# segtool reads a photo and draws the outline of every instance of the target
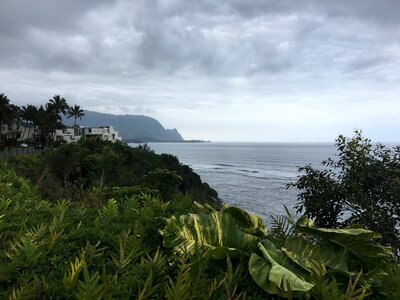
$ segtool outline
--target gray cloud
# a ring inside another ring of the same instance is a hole
[[[104,111],[138,113],[150,113],[179,129],[180,122],[188,128],[188,120],[178,120],[195,108],[199,121],[206,121],[199,116],[208,115],[207,123],[213,124],[219,120],[230,120],[232,126],[235,121],[228,116],[235,115],[237,124],[244,124],[248,118],[269,127],[261,114],[269,116],[269,111],[285,110],[284,114],[297,120],[296,111],[301,111],[310,117],[313,113],[316,120],[323,121],[318,115],[327,117],[330,111],[348,118],[374,111],[372,103],[377,99],[397,108],[393,98],[398,92],[397,86],[400,80],[400,18],[396,15],[400,10],[400,1],[378,0],[330,1],[308,0],[303,1],[243,0],[212,1],[208,0],[138,0],[134,1],[122,0],[59,1],[51,0],[3,0],[0,4],[0,76],[3,92],[10,94],[15,101],[24,104],[30,96],[33,101],[45,100],[56,93],[63,93],[72,101],[88,108]],[[364,111],[357,112],[355,103],[364,103]],[[277,118],[275,126],[283,126]],[[214,136],[219,139],[228,133]],[[382,116],[388,112],[381,109]]]
[[[399,22],[392,13],[399,7],[398,1],[387,1],[387,5],[374,5],[375,1],[337,1],[333,2],[315,1],[293,4],[293,1],[228,1],[224,2],[196,1],[143,1],[105,1],[6,1],[2,6],[0,17],[2,30],[0,52],[3,64],[30,68],[62,70],[68,72],[81,71],[128,73],[140,69],[170,73],[182,70],[191,70],[208,74],[251,74],[255,72],[279,72],[296,66],[307,68],[308,51],[319,55],[319,49],[327,55],[341,55],[337,51],[348,52],[346,45],[350,43],[356,48],[365,45],[353,38],[361,31],[378,31],[370,24]],[[366,42],[374,43],[377,36],[371,38]],[[392,43],[390,34],[385,42]],[[363,24],[369,20],[376,22]]]

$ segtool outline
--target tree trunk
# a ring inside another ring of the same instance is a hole
[[[102,188],[104,184],[105,178],[105,170],[102,170],[101,173],[100,184],[100,188]]]

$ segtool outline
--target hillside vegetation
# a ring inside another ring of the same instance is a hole
[[[196,198],[199,203],[208,203],[214,207],[218,208],[222,207],[222,203],[219,199],[217,193],[206,184],[202,182],[199,175],[193,172],[191,168],[181,164],[176,157],[168,154],[157,155],[146,145],[133,148],[121,142],[114,143],[91,139],[64,145],[57,150],[49,149],[44,150],[39,156],[18,156],[8,161],[8,165],[12,167],[18,174],[30,180],[38,189],[43,197],[54,200],[61,199],[70,199],[80,201],[91,201],[95,202],[107,200],[107,197],[112,197],[116,191],[129,196],[145,191],[153,193],[165,201],[171,200],[175,195],[187,193]]]
[[[0,164],[0,299],[262,299],[398,299],[400,295],[400,268],[395,259],[391,248],[381,244],[380,234],[353,224],[343,228],[321,228],[305,215],[296,220],[289,212],[285,217],[274,216],[268,229],[259,217],[236,207],[223,207],[215,194],[189,167],[181,165],[175,157],[168,155],[157,155],[145,146],[132,148],[121,143],[111,144],[99,141],[83,141],[78,143],[63,146],[55,150],[50,149],[37,156],[20,156]]]

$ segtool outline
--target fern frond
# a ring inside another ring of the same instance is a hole
[[[192,299],[192,295],[193,291],[192,290],[191,283],[190,264],[186,263],[183,259],[178,273],[174,281],[171,277],[168,277],[168,282],[166,287],[165,294],[167,300],[191,299]]]
[[[47,241],[48,249],[49,252],[53,249],[56,242],[61,236],[64,230],[64,225],[63,220],[64,222],[64,216],[66,209],[63,202],[59,201],[57,204],[57,208],[59,209],[59,213],[56,215],[54,215],[53,219],[50,225],[49,226],[49,233],[50,233],[49,237]]]
[[[35,227],[34,227],[28,231],[27,236],[34,242],[36,242],[44,236],[46,232],[47,228],[48,227],[44,224],[42,224]]]
[[[238,284],[242,274],[242,269],[240,263],[238,266],[234,271],[234,269],[231,261],[229,257],[227,257],[227,272],[223,284],[225,292],[225,298],[228,299],[239,299],[243,296],[243,291],[242,291],[238,294],[237,295]]]
[[[12,200],[11,199],[7,199],[4,197],[0,197],[0,214],[4,214],[12,202]]]
[[[78,292],[74,294],[78,300],[98,299],[102,299],[105,292],[105,284],[103,283],[99,283],[100,279],[99,271],[98,273],[97,271],[92,275],[90,275],[87,267],[85,263],[83,266],[84,281],[78,281]]]
[[[36,202],[36,207],[34,208],[39,209],[47,209],[51,208],[51,203],[47,201],[43,200],[39,201],[37,204]]]
[[[144,202],[148,202],[153,201],[154,197],[154,196],[148,193],[142,192],[141,192],[139,196],[139,199],[143,201]]]
[[[270,234],[276,238],[278,240],[283,241],[290,236],[294,235],[295,231],[293,226],[287,217],[280,216],[276,217],[272,215],[270,215],[271,219]]]
[[[142,257],[141,266],[148,269],[153,270],[153,274],[157,274],[157,276],[160,276],[165,273],[165,268],[167,260],[167,257],[160,251],[159,247],[158,247],[153,257],[146,253],[147,258]]]
[[[138,300],[143,300],[152,298],[153,295],[156,290],[160,284],[153,285],[153,273],[150,269],[149,275],[146,280],[144,284],[143,289],[139,289],[138,294]]]
[[[76,257],[74,263],[70,261],[70,268],[66,274],[64,275],[63,282],[63,287],[68,291],[72,290],[72,289],[76,284],[78,280],[80,272],[85,264],[85,259]]]
[[[368,296],[367,293],[368,285],[366,285],[357,289],[356,288],[362,274],[362,271],[358,273],[354,281],[350,278],[346,292],[346,299],[355,300],[361,300],[367,297]]]
[[[203,256],[198,256],[196,260],[190,263],[190,274],[191,276],[190,280],[192,292],[192,299],[204,299],[207,294],[209,299],[213,293],[211,293],[214,282],[208,276],[206,271],[209,265],[208,258],[203,258]]]
[[[78,252],[81,258],[85,259],[85,260],[101,256],[102,254],[103,256],[103,252],[107,247],[98,248],[100,244],[100,242],[97,242],[96,245],[91,245],[87,240],[86,246],[82,248]]]
[[[119,216],[119,207],[117,201],[114,199],[109,199],[107,203],[99,210],[99,213],[102,219],[111,220]]]
[[[62,214],[63,216],[64,214],[67,210],[70,205],[70,201],[65,199],[61,199],[63,200],[58,200],[55,205],[55,208],[61,212]]]
[[[5,254],[9,259],[13,259],[17,256],[22,255],[31,263],[35,263],[38,259],[42,253],[39,249],[41,245],[40,240],[45,236],[47,229],[47,225],[42,224],[34,227],[26,232],[26,233],[21,235],[19,239],[15,240],[11,245],[10,251],[5,252]]]
[[[118,270],[122,270],[133,262],[138,257],[144,253],[140,250],[141,248],[141,240],[135,237],[130,235],[130,229],[128,231],[121,233],[118,238],[118,252],[111,255],[113,261]]]
[[[38,298],[38,293],[40,289],[41,285],[38,278],[35,275],[35,278],[29,282],[21,285],[17,288],[13,288],[11,293],[9,296],[9,300],[29,300]]]
[[[9,297],[9,300],[28,300],[35,299],[35,288],[31,287],[33,286],[23,285],[18,288],[14,289],[14,287]]]

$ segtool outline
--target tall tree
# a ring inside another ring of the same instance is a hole
[[[19,106],[12,104],[10,104],[9,109],[10,107],[9,111],[8,122],[10,130],[9,131],[9,139],[11,143],[12,146],[16,146],[16,141],[20,138],[20,134],[21,116],[21,110]]]
[[[49,102],[46,107],[48,110],[53,111],[58,114],[62,113],[65,116],[69,108],[69,106],[64,98],[59,95],[55,95],[52,99],[49,100]]]
[[[42,105],[40,107],[37,111],[36,121],[37,128],[36,126],[35,137],[36,143],[40,143],[44,145],[47,145],[54,140],[55,130],[64,128],[64,126],[59,115],[55,113],[52,109],[47,106],[45,110]]]
[[[2,140],[2,130],[3,124],[9,121],[10,111],[10,102],[9,98],[5,95],[4,94],[0,94],[0,140]]]
[[[81,107],[77,105],[74,105],[74,107],[69,107],[68,112],[68,118],[73,117],[74,117],[74,127],[76,127],[76,120],[77,118],[81,119],[85,114],[83,109],[81,109]]]
[[[28,104],[25,108],[25,106],[22,107],[22,117],[24,121],[25,119],[26,125],[25,127],[28,127],[28,132],[27,136],[30,137],[31,135],[31,128],[32,128],[34,132],[37,114],[37,110],[38,111],[37,107]]]

